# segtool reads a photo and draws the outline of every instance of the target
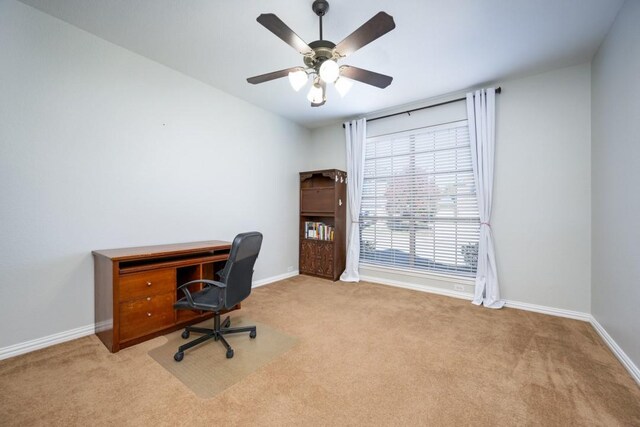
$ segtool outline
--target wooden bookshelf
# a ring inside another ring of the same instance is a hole
[[[346,172],[335,169],[310,171],[300,173],[300,206],[299,235],[300,239],[299,254],[299,273],[334,280],[338,280],[345,268],[346,258]]]

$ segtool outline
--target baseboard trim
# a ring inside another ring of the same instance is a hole
[[[469,293],[425,285],[417,285],[412,283],[396,280],[385,279],[364,275],[360,275],[360,279],[363,281],[401,288],[414,290],[429,293],[452,297],[471,301],[473,299],[473,295]]]
[[[292,277],[299,275],[299,270],[294,270],[296,271],[289,272],[282,274],[255,281],[252,284],[252,288],[255,288],[263,286]]]
[[[592,316],[590,316],[590,322],[593,327],[610,349],[616,357],[630,374],[640,387],[640,370],[634,363],[618,345],[601,324]]]
[[[447,289],[423,285],[418,285],[402,281],[385,279],[369,276],[361,276],[361,280],[380,284],[425,292],[468,300],[473,300],[473,294],[465,292],[455,291]],[[586,313],[551,307],[515,301],[507,300],[504,306],[516,309],[541,313],[561,317],[569,318],[589,322],[591,318],[590,314]]]
[[[521,302],[516,301],[506,300],[505,302],[505,306],[511,308],[534,312],[560,317],[568,318],[588,322],[591,320],[591,315],[587,313],[552,307],[545,306]]]
[[[75,339],[94,334],[95,330],[94,324],[88,325],[69,330],[43,337],[8,346],[0,349],[0,360],[2,360],[51,346]]]

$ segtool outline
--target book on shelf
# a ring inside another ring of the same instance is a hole
[[[320,240],[329,241],[333,241],[334,237],[334,227],[320,222],[306,221],[304,224],[304,228],[305,232],[304,235],[306,239]]]

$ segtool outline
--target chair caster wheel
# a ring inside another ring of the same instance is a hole
[[[251,339],[256,338],[257,333],[255,332],[257,331],[251,331],[249,336]]]
[[[184,353],[182,352],[176,352],[174,355],[174,359],[177,363],[178,362],[182,361],[184,357]]]
[[[183,339],[188,339],[190,336],[190,332],[188,330],[184,330],[186,331],[183,331],[181,335]]]
[[[228,349],[230,350],[227,350],[226,354],[226,358],[229,358],[227,359],[233,358],[234,354],[234,353],[233,349]]]

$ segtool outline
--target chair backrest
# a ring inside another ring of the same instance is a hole
[[[260,251],[261,245],[263,238],[262,234],[258,232],[248,232],[239,234],[234,239],[228,260],[221,274],[221,281],[227,285],[225,296],[225,307],[230,308],[245,299],[251,293],[252,281],[252,277],[256,260]]]

